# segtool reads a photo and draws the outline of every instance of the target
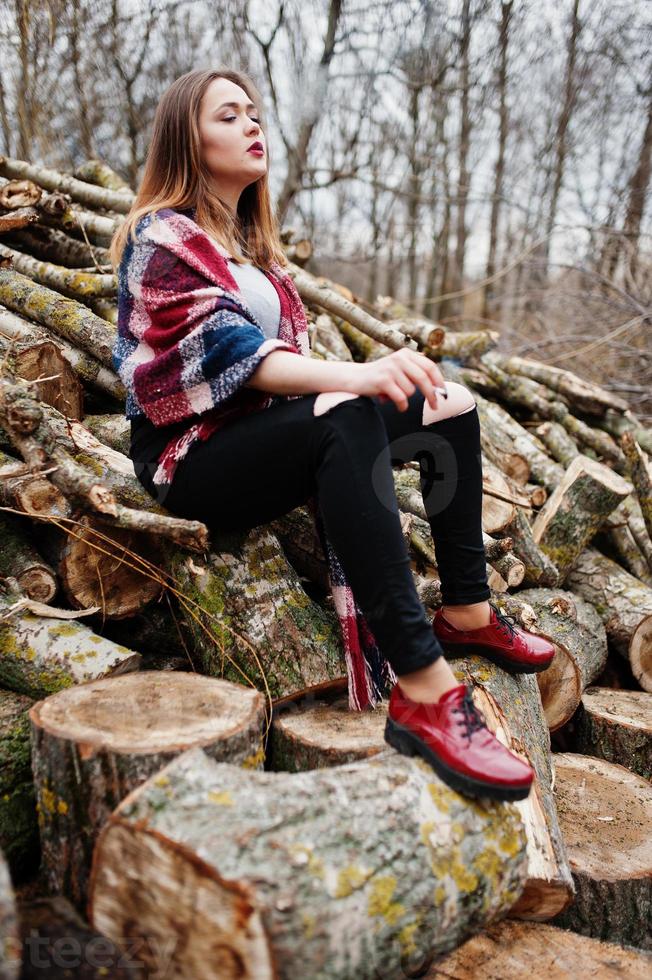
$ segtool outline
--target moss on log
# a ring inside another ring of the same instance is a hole
[[[35,697],[42,697],[65,688],[106,676],[139,669],[140,654],[98,636],[87,625],[76,619],[64,619],[34,614],[20,604],[22,596],[16,592],[0,595],[0,684],[13,691]]]
[[[33,702],[29,697],[0,689],[0,848],[6,857],[14,879],[18,880],[34,870],[38,864],[39,844],[36,803],[31,766],[29,710]]]
[[[268,528],[256,528],[247,532],[213,535],[213,551],[202,557],[179,554],[171,558],[169,567],[184,593],[198,604],[207,615],[202,618],[211,631],[211,636],[196,622],[196,607],[180,611],[191,640],[198,669],[207,674],[241,683],[249,683],[277,698],[346,674],[340,630],[335,616],[310,599],[302,588],[296,573],[285,557],[277,538]]]
[[[303,773],[244,773],[233,766],[217,764],[198,749],[186,753],[131,795],[109,819],[95,850],[89,914],[96,929],[118,942],[126,935],[126,922],[135,920],[144,932],[162,938],[180,937],[172,952],[171,970],[179,976],[198,976],[209,957],[217,976],[251,976],[259,980],[305,976],[318,980],[342,978],[399,980],[410,966],[453,947],[513,905],[524,883],[525,843],[515,807],[488,801],[469,801],[441,783],[427,764],[388,751],[365,761]],[[185,881],[186,887],[169,894],[169,879]],[[129,866],[129,875],[115,875],[116,861]]]

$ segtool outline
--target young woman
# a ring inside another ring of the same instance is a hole
[[[389,700],[386,740],[401,753],[422,756],[446,782],[464,793],[509,800],[528,795],[533,770],[489,733],[465,686],[459,684],[441,651],[482,653],[514,673],[546,669],[555,651],[549,643],[518,628],[490,606],[481,525],[482,477],[478,415],[472,395],[463,386],[445,381],[438,367],[424,355],[405,348],[372,363],[327,362],[309,358],[305,313],[286,266],[268,190],[269,154],[260,96],[248,75],[226,70],[193,71],[177,79],[159,101],[142,182],[132,210],[112,243],[112,259],[119,272],[119,335],[113,359],[128,392],[126,412],[132,423],[131,455],[141,484],[171,512],[223,530],[252,528],[275,519],[318,495],[320,520],[380,651],[394,685]],[[422,493],[435,545],[444,603],[431,624],[416,593],[398,513],[391,466],[411,459],[420,461]]]

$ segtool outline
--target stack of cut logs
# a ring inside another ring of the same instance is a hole
[[[652,940],[652,499],[652,434],[617,396],[564,370],[499,352],[493,331],[451,333],[386,297],[371,304],[306,270],[311,244],[285,231],[289,270],[306,306],[313,356],[328,360],[369,361],[406,346],[441,362],[444,375],[473,389],[482,423],[485,544],[494,602],[515,621],[548,637],[556,647],[555,663],[542,676],[511,676],[477,656],[453,664],[501,740],[532,762],[537,778],[528,800],[515,805],[469,800],[446,787],[425,763],[396,754],[383,740],[386,704],[371,712],[348,711],[342,642],[330,595],[325,559],[307,506],[245,534],[210,533],[204,524],[174,517],[144,492],[132,471],[122,385],[110,358],[117,324],[116,285],[107,248],[135,195],[107,165],[91,160],[71,175],[0,156],[0,848],[0,976],[36,976],[36,957],[55,971],[84,964],[84,976],[390,978],[415,975],[471,977],[492,951],[492,976],[514,976],[545,948],[549,973],[649,975]],[[422,495],[419,462],[394,468],[396,494],[417,590],[428,611],[441,603],[434,548]]]

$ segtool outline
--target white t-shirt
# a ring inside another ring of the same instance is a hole
[[[246,303],[267,337],[277,338],[280,322],[280,302],[276,289],[262,270],[255,266],[250,262],[241,265],[232,259],[228,259],[230,273],[236,281]]]

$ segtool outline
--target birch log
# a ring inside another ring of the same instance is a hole
[[[629,661],[633,674],[643,689],[652,692],[652,590],[612,561],[593,549],[587,549],[581,556],[568,578],[567,586],[594,606],[603,620],[609,640],[620,654]]]
[[[523,886],[525,845],[515,808],[489,801],[472,802],[447,788],[424,762],[412,760],[389,750],[368,760],[304,773],[244,773],[235,767],[216,763],[199,750],[187,752],[122,802],[101,834],[94,856],[89,914],[96,929],[118,942],[127,934],[127,922],[136,921],[145,933],[159,937],[186,937],[173,947],[171,969],[175,976],[197,977],[211,961],[215,976],[289,980],[303,975],[314,980],[342,978],[400,980],[409,967],[451,947],[512,907]],[[186,888],[169,893],[170,880],[184,880]],[[129,875],[115,874],[116,863],[129,866]]]
[[[518,593],[520,598],[531,605],[537,615],[537,631],[551,641],[555,647],[555,657],[551,666],[537,677],[547,723],[551,731],[557,730],[571,718],[578,707],[583,692],[604,670],[607,660],[607,639],[604,626],[596,610],[587,602],[567,591],[548,589],[529,589]]]
[[[481,657],[475,656],[451,662],[460,682],[472,684],[474,701],[486,718],[488,726],[504,744],[531,764],[536,777],[528,798],[516,804],[526,829],[528,862],[527,880],[524,891],[511,913],[515,917],[544,921],[551,918],[566,906],[573,894],[571,874],[553,799],[549,733],[536,680],[533,675],[511,675]]]
[[[251,683],[275,699],[346,674],[340,630],[334,614],[322,608],[305,593],[294,570],[285,558],[277,538],[268,528],[256,528],[248,532],[213,535],[213,551],[204,556],[175,554],[168,566],[184,593],[204,611],[202,618],[210,633],[198,624],[195,617],[196,607],[183,605],[181,613],[197,661],[196,666],[202,673],[224,677],[237,683]]]
[[[598,757],[624,767],[648,780],[652,780],[652,699],[647,692],[616,690],[609,688],[591,687],[584,692],[575,727],[575,743],[577,751],[585,755]]]
[[[25,533],[25,529],[11,513],[0,514],[0,533],[2,544],[0,551],[0,577],[14,576],[21,590],[29,598],[45,603],[50,602],[55,596],[58,586],[55,572],[35,549]]]
[[[99,831],[114,808],[128,793],[186,749],[200,745],[210,757],[250,769],[262,767],[264,756],[262,743],[265,708],[263,697],[253,690],[189,673],[142,672],[81,685],[38,702],[30,710],[32,741],[32,764],[37,796],[42,855],[42,869],[51,890],[65,894],[80,910],[85,902],[93,847]]]
[[[631,491],[631,486],[609,468],[584,456],[580,455],[571,462],[562,480],[539,513],[533,527],[534,540],[556,565],[562,582],[583,550],[590,541],[604,520]]]
[[[65,688],[106,676],[137,670],[140,664],[140,654],[96,635],[88,626],[76,619],[68,618],[51,618],[58,614],[54,609],[49,616],[35,614],[29,610],[29,606],[21,605],[24,598],[18,591],[0,595],[0,684],[13,691],[36,697],[42,697]]]
[[[563,834],[569,851],[576,889],[576,899],[555,922],[585,935],[652,950],[652,843],[649,830],[652,823],[652,787],[649,782],[618,765],[576,754],[559,754],[554,757],[556,777],[555,792]]]

